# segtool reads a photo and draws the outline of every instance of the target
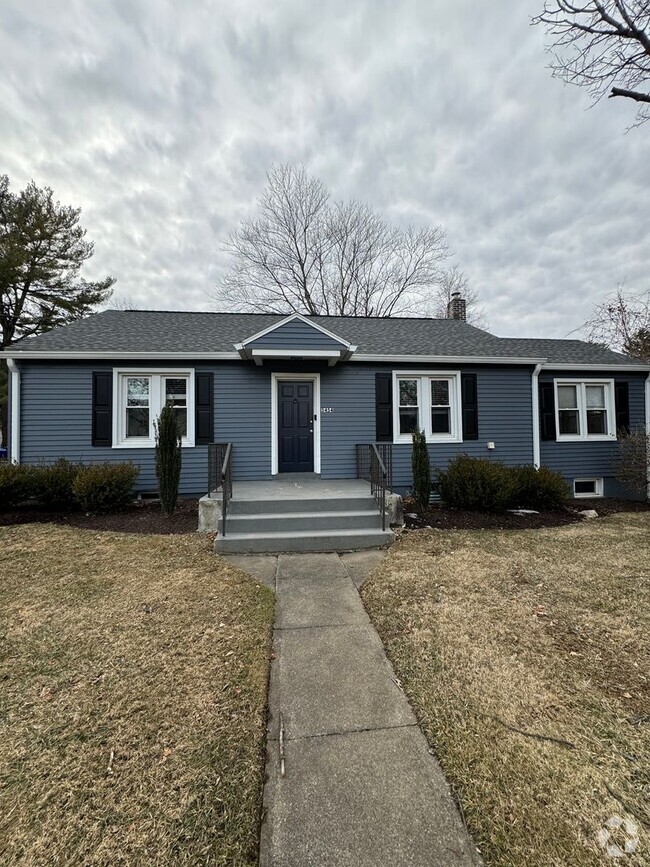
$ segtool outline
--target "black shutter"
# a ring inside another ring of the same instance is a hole
[[[113,386],[113,374],[111,370],[104,372],[93,372],[92,377],[92,446],[103,447],[112,447],[112,408]]]
[[[376,373],[375,381],[376,423],[376,439],[378,442],[385,441],[392,441],[393,437],[392,385],[392,372]]]
[[[195,375],[195,443],[200,446],[214,442],[214,377],[212,373],[198,371]]]
[[[615,403],[616,425],[617,432],[622,430],[629,435],[630,429],[629,402],[629,383],[626,381],[617,381],[615,384]]]
[[[554,382],[539,382],[539,402],[540,432],[542,440],[556,440],[555,407]]]
[[[475,440],[479,439],[478,420],[477,375],[472,373],[462,373],[461,378],[462,416],[462,426],[463,440]]]

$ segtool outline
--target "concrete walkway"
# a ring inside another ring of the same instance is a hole
[[[471,867],[480,863],[439,767],[396,680],[380,640],[363,607],[356,588],[384,552],[360,552],[356,554],[304,554],[228,558],[234,563],[276,589],[277,605],[270,687],[266,777],[260,856],[260,867],[426,867]]]

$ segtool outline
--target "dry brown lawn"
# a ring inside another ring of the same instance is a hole
[[[421,532],[408,534],[382,562],[363,592],[364,600],[426,734],[462,804],[467,823],[488,865],[502,867],[578,867],[607,864],[650,865],[650,514],[623,514],[560,528],[524,531]],[[637,829],[637,849],[617,861],[601,845],[634,848],[634,824]],[[616,815],[631,823],[604,838],[603,824]]]
[[[251,865],[256,863],[262,780],[266,691],[273,608],[272,593],[212,554],[207,540],[194,536],[141,536],[41,525],[0,528],[0,578],[2,718],[0,724],[0,862],[4,865]]]

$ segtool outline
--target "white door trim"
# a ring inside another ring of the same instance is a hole
[[[271,373],[271,475],[278,475],[278,386],[280,381],[292,381],[305,380],[313,382],[313,410],[315,418],[313,431],[314,473],[321,473],[321,455],[320,418],[320,373],[294,373]]]

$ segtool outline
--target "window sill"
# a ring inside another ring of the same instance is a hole
[[[155,441],[151,440],[147,440],[145,441],[137,441],[130,442],[126,441],[112,444],[113,449],[155,449]],[[181,444],[181,448],[191,448],[195,446],[194,442],[184,440]]]
[[[614,434],[610,435],[591,435],[583,436],[559,435],[555,438],[557,442],[616,442],[617,438]]]
[[[461,443],[463,442],[462,438],[454,436],[439,436],[441,437],[427,438],[426,441],[427,445],[431,444],[454,443]],[[394,439],[392,444],[412,444],[412,436],[401,436]]]

